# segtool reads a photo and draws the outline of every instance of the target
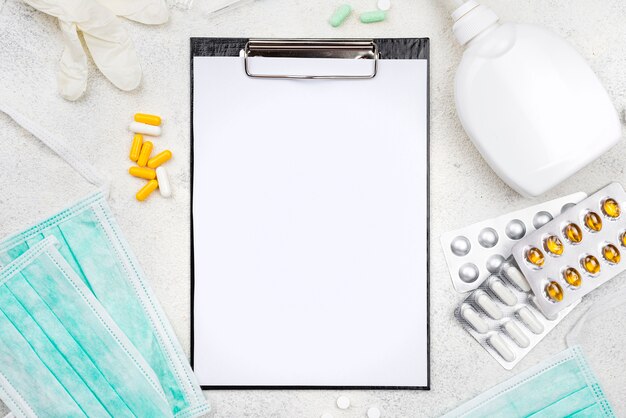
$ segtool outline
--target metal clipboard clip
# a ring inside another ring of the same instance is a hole
[[[246,44],[244,50],[244,67],[246,75],[253,78],[288,79],[370,79],[376,76],[378,69],[379,52],[376,43],[372,40],[348,40],[314,39],[275,40],[263,39],[250,39]],[[264,74],[254,73],[250,71],[249,59],[254,57],[295,58],[332,58],[355,59],[368,59],[373,60],[372,73],[361,75],[300,75],[278,74]]]

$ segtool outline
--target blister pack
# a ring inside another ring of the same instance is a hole
[[[537,298],[537,303],[542,311],[550,316],[562,311],[596,288],[600,286],[626,269],[626,262],[621,261],[621,252],[626,250],[626,216],[621,211],[626,208],[626,193],[619,183],[612,183],[565,211],[553,220],[518,242],[511,252],[521,271],[528,281]]]
[[[441,241],[445,257],[455,290],[459,292],[467,292],[479,287],[487,277],[498,272],[506,258],[510,256],[512,247],[521,239],[529,233],[549,222],[565,208],[572,206],[586,197],[585,193],[579,192],[497,217],[470,225],[460,229],[442,234]]]
[[[574,308],[575,304],[571,306],[552,317],[547,317],[535,306],[535,298],[524,278],[514,265],[510,265],[509,261],[505,261],[501,273],[491,275],[461,303],[455,312],[456,317],[464,327],[505,369],[510,370],[526,355]]]

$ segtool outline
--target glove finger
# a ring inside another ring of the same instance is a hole
[[[82,32],[87,46],[97,67],[115,86],[122,90],[127,91],[135,89],[140,84],[142,73],[140,63],[130,37],[117,18],[113,17],[97,26],[92,24],[85,28],[81,23],[77,26]]]
[[[48,14],[59,17],[63,21],[74,23],[78,29],[83,32],[84,39],[96,65],[100,70],[114,85],[123,90],[132,90],[139,85],[141,78],[141,69],[138,58],[128,35],[117,18],[110,10],[94,0],[24,0],[30,5]],[[76,41],[71,41],[72,48],[67,51],[73,53],[65,62],[72,62],[71,57],[76,49]]]
[[[72,23],[61,20],[59,20],[59,24],[62,33],[65,46],[61,57],[57,74],[57,80],[59,92],[63,98],[73,101],[78,99],[82,95],[86,89],[88,73],[87,66],[87,57],[79,38],[76,25]]]
[[[116,15],[141,23],[149,25],[156,25],[166,23],[169,17],[169,10],[165,0],[98,0],[101,4],[109,9]]]

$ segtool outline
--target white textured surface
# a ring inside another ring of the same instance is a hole
[[[455,304],[464,296],[454,293],[446,268],[438,238],[442,232],[551,198],[581,190],[591,193],[613,180],[626,184],[626,147],[624,141],[593,164],[542,197],[530,200],[518,196],[494,175],[465,136],[456,118],[453,101],[452,79],[462,51],[452,40],[447,14],[436,0],[395,0],[386,22],[362,26],[353,15],[341,28],[333,29],[325,22],[339,3],[334,0],[263,0],[214,17],[206,14],[201,0],[189,12],[174,10],[170,24],[152,28],[126,22],[140,54],[145,74],[141,88],[128,94],[117,90],[91,66],[88,93],[77,103],[64,102],[56,93],[55,69],[61,52],[60,33],[54,20],[15,0],[0,0],[0,98],[40,121],[43,126],[65,136],[75,149],[114,179],[110,204],[144,267],[186,351],[189,347],[189,56],[189,36],[255,36],[274,37],[427,36],[431,38],[431,347],[432,391],[346,391],[353,404],[344,412],[334,406],[340,391],[217,391],[207,393],[217,417],[317,417],[327,411],[338,417],[364,417],[369,406],[377,405],[385,417],[437,416],[504,379],[565,348],[564,334],[591,302],[624,286],[623,275],[598,289],[510,373],[501,368],[451,317]],[[626,106],[626,3],[622,0],[485,0],[503,19],[543,24],[570,40],[595,69],[621,113]],[[0,236],[13,233],[83,196],[91,188],[73,171],[4,115],[0,115]],[[156,149],[171,148],[175,157],[167,164],[175,194],[171,200],[156,195],[141,205],[133,197],[142,182],[127,175],[130,135],[126,128],[133,112],[153,112],[165,117],[164,136],[155,140]],[[619,416],[626,416],[626,348],[626,332],[622,321],[626,309],[591,323],[583,344]],[[376,0],[352,0],[355,12],[376,9]]]

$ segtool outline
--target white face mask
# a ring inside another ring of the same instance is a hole
[[[498,385],[445,415],[444,418],[465,418],[492,417],[512,418],[531,417],[535,418],[574,417],[616,417],[597,379],[586,360],[578,341],[578,335],[586,320],[602,314],[606,311],[626,302],[626,288],[616,294],[612,294],[604,300],[596,301],[580,319],[567,336],[568,349]]]

